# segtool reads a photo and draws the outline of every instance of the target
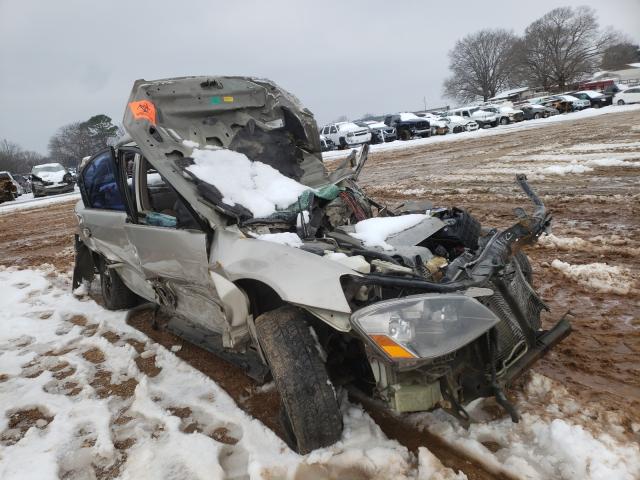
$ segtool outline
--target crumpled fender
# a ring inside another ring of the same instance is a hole
[[[341,275],[359,275],[355,271],[335,262],[302,250],[284,245],[266,241],[242,237],[240,233],[220,229],[215,231],[210,257],[211,270],[222,274],[231,281],[250,279],[259,281],[269,286],[286,302],[306,307],[328,323],[343,331],[350,330],[349,318],[351,310],[341,286],[340,279]],[[335,316],[328,313],[335,312]]]

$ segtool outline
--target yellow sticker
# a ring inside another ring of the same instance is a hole
[[[224,96],[223,99],[224,102],[228,103],[232,103],[234,101],[234,97],[232,96]]]

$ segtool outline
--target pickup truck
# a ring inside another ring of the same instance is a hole
[[[387,125],[395,128],[398,136],[402,140],[409,140],[416,137],[431,137],[431,126],[429,121],[414,114],[409,112],[403,112],[396,114],[386,116],[384,122]]]

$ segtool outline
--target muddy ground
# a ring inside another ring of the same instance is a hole
[[[547,242],[528,251],[534,267],[535,283],[551,310],[544,318],[546,327],[570,310],[574,330],[570,337],[536,365],[534,369],[561,383],[597,415],[615,415],[625,427],[630,438],[638,439],[631,424],[640,424],[640,243],[640,169],[625,165],[591,166],[591,171],[561,175],[547,173],[550,166],[584,162],[596,158],[616,158],[631,162],[640,160],[640,137],[640,112],[635,111],[567,122],[482,138],[467,139],[371,154],[360,181],[371,196],[390,205],[396,205],[409,198],[428,198],[438,205],[456,205],[467,209],[486,226],[506,226],[514,222],[513,207],[528,205],[512,180],[516,171],[524,171],[553,214],[553,232],[558,238],[582,238],[583,242],[555,245]],[[70,269],[73,261],[74,201],[0,214],[0,265],[26,267],[50,263],[62,272]],[[178,342],[184,345],[177,355],[219,383],[248,411],[280,434],[277,423],[278,397],[273,391],[256,393],[254,384],[239,371],[198,348],[180,341],[167,332],[150,329],[148,312],[133,316],[131,323],[158,342],[170,346]],[[470,479],[507,478],[486,471],[440,441],[415,430],[399,428],[397,423],[377,411],[373,415],[387,433],[412,449],[424,444],[447,465],[464,471]],[[555,258],[573,265],[601,263],[624,268],[632,286],[626,294],[599,292],[565,276],[550,265]]]

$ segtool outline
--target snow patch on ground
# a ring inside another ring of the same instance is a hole
[[[627,295],[633,287],[635,282],[629,270],[618,266],[611,266],[605,263],[594,263],[582,265],[573,265],[554,258],[551,267],[559,271],[565,276],[590,289],[598,292],[607,293],[616,293],[622,295]]]
[[[386,239],[393,235],[403,231],[416,225],[428,216],[424,214],[410,214],[393,217],[379,217],[363,220],[355,224],[356,233],[350,233],[351,236],[363,241],[364,245],[370,247],[381,247],[386,250],[393,250],[392,246],[386,243]]]
[[[518,406],[522,417],[519,423],[512,423],[508,416],[496,418],[491,400],[481,400],[469,406],[469,412],[474,420],[468,431],[461,427],[456,420],[441,411],[415,414],[410,417],[411,421],[437,435],[498,471],[506,471],[517,478],[532,480],[556,479],[561,480],[632,480],[640,476],[640,448],[633,442],[625,442],[614,435],[619,426],[607,424],[603,430],[613,431],[594,434],[580,423],[594,424],[593,419],[586,417],[594,412],[585,412],[571,399],[563,388],[546,377],[534,373]]]
[[[215,150],[194,149],[192,153],[194,164],[186,168],[201,180],[214,186],[221,192],[223,202],[232,206],[239,204],[250,210],[255,217],[265,217],[271,215],[278,209],[285,209],[297,201],[299,196],[310,188],[282,174],[272,167],[261,162],[251,160],[244,154],[227,149],[220,148]]]
[[[22,270],[0,267],[0,289],[3,293],[3,307],[0,311],[0,475],[3,480],[77,478],[102,478],[104,472],[122,479],[161,478],[187,478],[195,480],[217,478],[346,478],[354,472],[362,472],[365,478],[394,479],[416,478],[417,472],[433,472],[433,478],[465,478],[444,467],[425,451],[417,458],[396,441],[387,439],[380,429],[362,409],[342,399],[344,432],[341,440],[332,446],[301,456],[293,452],[273,432],[241,410],[222,388],[210,379],[125,323],[125,311],[109,312],[86,296],[75,297],[71,292],[69,276],[58,277],[52,269]]]
[[[593,168],[575,163],[572,163],[568,165],[554,165],[548,166],[543,169],[543,172],[547,174],[553,174],[564,175],[570,173],[574,173],[578,174],[593,171]]]

